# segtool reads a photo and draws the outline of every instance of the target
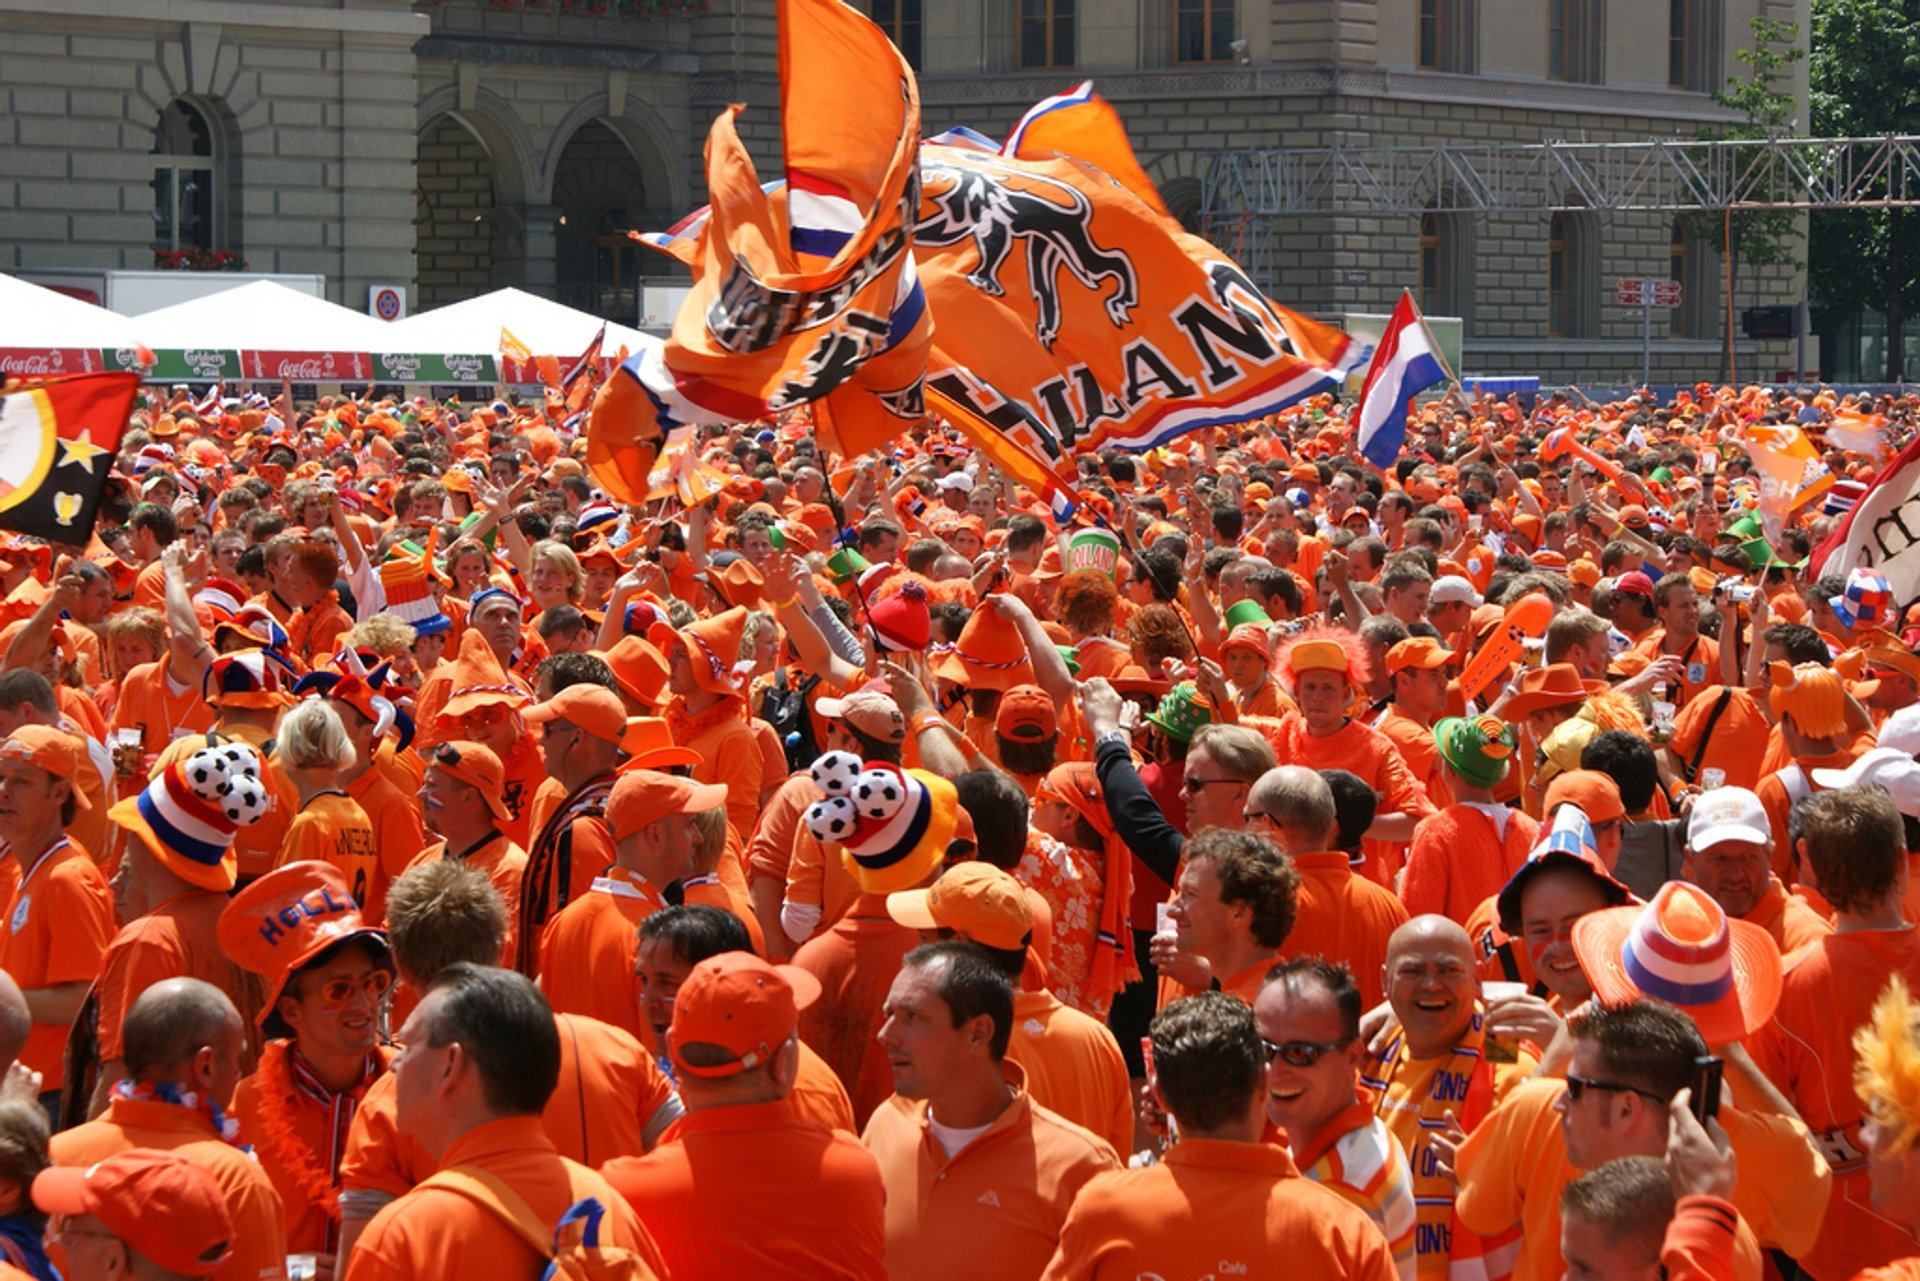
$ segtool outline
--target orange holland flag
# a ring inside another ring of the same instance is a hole
[[[1789,517],[1817,499],[1833,486],[1833,476],[1816,449],[1796,425],[1749,422],[1741,428],[1740,439],[1755,466],[1760,490],[1759,510],[1771,538],[1777,538]]]
[[[705,422],[749,420],[812,402],[823,442],[849,455],[882,446],[920,422],[925,414],[921,383],[932,324],[912,265],[910,224],[917,203],[918,91],[910,68],[877,26],[839,0],[780,0],[778,8],[786,184],[767,192],[734,128],[738,105],[719,115],[710,131],[705,162],[710,207],[670,231],[638,238],[691,264],[696,278],[664,349],[644,349],[623,363],[596,400],[590,428],[589,465],[604,488],[627,502],[646,492],[653,456],[673,429]]]
[[[1365,354],[1346,335],[1271,303],[1225,253],[1181,228],[1135,188],[1152,188],[1133,155],[1116,113],[1086,87],[1036,108],[1009,142],[1021,155],[997,154],[976,134],[957,130],[921,148],[921,212],[914,234],[921,278],[938,323],[927,398],[978,442],[1000,433],[1059,465],[1074,454],[1113,446],[1144,451],[1188,431],[1263,416],[1340,380]],[[1079,156],[1029,155],[1044,140],[1066,138],[1128,174],[1119,179]]]

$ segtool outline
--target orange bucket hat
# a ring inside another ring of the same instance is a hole
[[[289,863],[259,878],[237,894],[222,912],[216,926],[220,946],[236,964],[267,979],[266,995],[257,1020],[270,1030],[277,1019],[276,1006],[292,974],[350,941],[364,940],[387,967],[392,966],[385,931],[367,926],[341,872],[330,864],[316,860]]]
[[[969,689],[1005,691],[1019,685],[1033,684],[1035,680],[1025,644],[1014,624],[993,608],[980,608],[970,616],[954,647],[936,659],[931,667],[936,676]]]
[[[450,694],[440,713],[442,724],[487,706],[500,705],[515,709],[528,705],[532,701],[525,691],[510,681],[492,650],[478,630],[470,627],[462,636],[460,648],[454,662]]]

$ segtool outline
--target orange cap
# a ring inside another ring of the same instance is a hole
[[[690,779],[646,769],[634,769],[620,775],[609,796],[605,816],[613,837],[617,840],[637,833],[670,815],[700,813],[726,804],[729,789],[723,784],[699,784]]]
[[[484,745],[469,741],[455,740],[438,745],[429,758],[427,764],[454,779],[478,789],[494,818],[504,824],[512,821],[503,799],[505,791],[504,767],[498,756]]]
[[[43,1213],[73,1217],[92,1214],[112,1234],[145,1260],[166,1272],[186,1276],[210,1276],[230,1256],[234,1233],[224,1191],[210,1173],[175,1152],[135,1148],[90,1165],[54,1167],[43,1170],[32,1180],[32,1201]]]
[[[1058,734],[1058,718],[1052,699],[1036,685],[1019,685],[1003,694],[996,713],[995,731],[998,736],[1015,742],[1041,742]]]
[[[887,910],[896,922],[918,930],[950,929],[983,946],[1005,951],[1018,951],[1027,946],[1033,927],[1033,911],[1021,883],[1006,871],[983,861],[970,861],[951,866],[928,888],[891,893],[887,898]]]
[[[735,1075],[766,1063],[797,1033],[798,1013],[819,997],[822,986],[811,973],[791,965],[773,965],[748,952],[727,952],[700,962],[677,991],[668,1038],[669,1052],[676,1068],[694,1077],[717,1078]],[[688,1050],[696,1045],[724,1053],[700,1052],[689,1062]]]
[[[89,802],[77,783],[80,754],[79,744],[70,733],[52,726],[25,723],[17,727],[0,745],[0,758],[23,761],[55,777],[73,781],[70,789],[77,810],[87,810]]]
[[[618,695],[600,685],[585,683],[568,686],[547,701],[525,709],[521,714],[527,722],[536,724],[565,720],[592,736],[618,745],[626,734],[627,722],[625,706]]]
[[[1438,641],[1428,637],[1413,637],[1398,642],[1389,649],[1385,659],[1386,669],[1389,674],[1411,669],[1431,670],[1443,667],[1455,657],[1454,652],[1445,648]]]
[[[1625,811],[1617,785],[1612,777],[1600,771],[1581,769],[1564,772],[1556,776],[1549,785],[1543,803],[1543,814],[1550,816],[1560,804],[1573,803],[1586,814],[1590,822],[1596,824],[1624,818]]]

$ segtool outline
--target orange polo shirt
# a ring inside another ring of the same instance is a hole
[[[1320,738],[1309,733],[1304,716],[1284,717],[1269,735],[1280,764],[1300,764],[1316,770],[1340,768],[1355,774],[1378,795],[1378,814],[1403,814],[1422,819],[1437,811],[1420,783],[1388,737],[1357,720],[1350,720],[1337,732]],[[1391,883],[1405,857],[1405,844],[1366,841],[1366,860],[1361,874],[1384,885]]]
[[[225,892],[191,889],[152,907],[148,914],[129,923],[113,937],[101,960],[97,987],[99,1052],[103,1062],[123,1057],[121,1030],[127,1013],[140,994],[154,984],[175,977],[192,977],[211,983],[226,994],[239,1012],[244,1026],[252,1029],[261,995],[257,979],[232,961],[218,942],[216,930],[218,916],[231,899]],[[254,1056],[250,1050],[246,1056],[249,1069]]]
[[[296,813],[290,825],[281,859],[282,864],[307,860],[326,861],[342,874],[356,903],[365,909],[379,863],[374,826],[362,806],[342,791],[330,790],[316,794]]]
[[[63,836],[46,850],[28,858],[15,853],[9,859],[24,871],[0,927],[0,965],[25,992],[71,983],[91,983],[99,974],[104,953],[115,932],[113,900],[104,874],[79,844]],[[70,1024],[34,1022],[19,1059],[26,1066],[42,1074],[43,1090],[59,1090],[63,1082],[63,1058]]]
[[[1444,807],[1454,800],[1448,772],[1441,765],[1431,728],[1404,714],[1396,704],[1389,704],[1387,710],[1374,725],[1375,729],[1392,741],[1408,768],[1425,791],[1434,807]]]
[[[664,712],[676,744],[699,753],[701,763],[693,767],[692,776],[698,783],[722,783],[728,788],[727,825],[744,839],[752,834],[759,811],[764,772],[760,748],[746,722],[744,700],[731,696],[695,716],[685,713],[683,701],[676,697]]]
[[[1853,1087],[1852,1031],[1870,1022],[1873,1005],[1893,974],[1902,975],[1910,988],[1920,986],[1920,927],[1910,925],[1894,930],[1855,930],[1827,935],[1785,972],[1774,1018],[1752,1042],[1755,1057],[1775,1085],[1791,1100],[1833,1168],[1833,1194],[1817,1239],[1805,1253],[1793,1252],[1812,1275],[1843,1277],[1889,1260],[1912,1248],[1909,1230],[1873,1209],[1865,1144],[1859,1135],[1864,1112]]]
[[[1315,955],[1347,965],[1360,989],[1364,1008],[1370,1008],[1384,999],[1382,972],[1389,936],[1410,917],[1398,898],[1381,886],[1354,874],[1343,851],[1324,851],[1292,856],[1301,881],[1296,901],[1296,922],[1279,950],[1286,959]]]
[[[202,735],[214,725],[214,713],[197,688],[173,690],[165,658],[157,662],[138,665],[122,676],[111,722],[114,729],[138,729],[141,734],[141,751],[154,758],[175,739],[188,735]]]
[[[1114,1035],[1105,1024],[1062,1003],[1047,991],[1017,991],[1014,996],[1014,1020],[1006,1057],[1024,1069],[1027,1091],[1035,1103],[1105,1139],[1116,1153],[1130,1153],[1134,1134],[1134,1106],[1126,1064]]]
[[[800,1118],[815,1121],[830,1128],[857,1137],[859,1132],[848,1093],[838,1076],[810,1046],[802,1040],[799,1044],[800,1057],[796,1083],[786,1100],[789,1110]]]
[[[861,1140],[877,1159],[886,1189],[886,1265],[891,1276],[919,1281],[1014,1281],[1039,1277],[1056,1251],[1069,1208],[1082,1187],[1097,1174],[1120,1168],[1113,1151],[1103,1140],[1035,1104],[1020,1086],[1018,1065],[1002,1064],[1014,1088],[1012,1101],[985,1131],[950,1158],[930,1126],[928,1103],[892,1097],[872,1115]]]
[[[1365,1281],[1395,1281],[1398,1275],[1384,1238],[1368,1216],[1329,1190],[1303,1178],[1285,1150],[1273,1145],[1184,1137],[1155,1166],[1097,1175],[1074,1201],[1045,1275],[1046,1281],[1132,1281],[1142,1277],[1261,1277],[1278,1275],[1282,1268],[1291,1275]]]
[[[724,1281],[752,1277],[844,1278],[848,1281],[885,1281],[884,1191],[876,1159],[853,1137],[792,1116],[783,1100],[742,1106],[715,1106],[691,1112],[676,1124],[668,1140],[648,1155],[610,1161],[601,1172],[653,1230],[664,1260],[676,1281]]]
[[[538,1277],[547,1262],[498,1213],[451,1189],[420,1186],[382,1209],[357,1240],[344,1281],[418,1281],[426,1277],[464,1275],[510,1277]],[[535,1116],[515,1116],[481,1124],[454,1141],[443,1155],[441,1169],[474,1166],[507,1183],[543,1223],[557,1224],[568,1208],[583,1198],[596,1198],[604,1212],[599,1228],[601,1242],[633,1251],[656,1278],[667,1276],[664,1262],[649,1233],[622,1197],[596,1172],[560,1156]]]
[[[85,1168],[116,1154],[137,1148],[172,1151],[209,1173],[223,1191],[234,1228],[233,1255],[212,1274],[215,1281],[284,1281],[287,1248],[281,1199],[265,1172],[250,1155],[221,1140],[197,1110],[162,1102],[112,1099],[102,1117],[54,1135],[49,1150],[54,1165]]]
[[[1682,669],[1677,681],[1678,691],[1674,701],[1677,708],[1686,707],[1709,687],[1720,684],[1719,644],[1712,638],[1699,634],[1690,643],[1673,652],[1682,659]],[[1662,657],[1666,635],[1664,627],[1655,627],[1641,637],[1633,647],[1634,651],[1651,660]]]
[[[1567,1159],[1555,1103],[1565,1087],[1561,1080],[1539,1079],[1521,1084],[1460,1146],[1455,1163],[1460,1185],[1456,1206],[1461,1223],[1487,1236],[1520,1222],[1524,1231],[1512,1276],[1515,1281],[1557,1281],[1561,1276],[1559,1197],[1566,1184],[1578,1173]],[[1744,1219],[1735,1275],[1745,1281],[1757,1281],[1761,1274],[1760,1242],[1798,1257],[1812,1243],[1826,1208],[1832,1173],[1805,1138],[1805,1129],[1784,1118],[1723,1107],[1719,1116],[1737,1158],[1737,1181],[1732,1200]]]
[[[548,922],[540,943],[539,986],[557,1012],[584,1014],[623,1029],[638,1038],[646,1026],[641,1014],[635,968],[638,926],[648,917],[668,906],[657,890],[637,872],[615,865],[593,881],[587,894],[571,902]]]
[[[1756,904],[1742,919],[1766,929],[1784,956],[1798,952],[1833,932],[1832,924],[1798,896],[1789,894],[1777,878],[1770,878],[1768,887]]]

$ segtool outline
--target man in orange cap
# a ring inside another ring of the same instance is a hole
[[[728,825],[742,841],[750,837],[759,811],[763,772],[761,752],[745,722],[742,691],[731,670],[738,656],[747,610],[737,607],[679,629],[656,623],[647,636],[669,659],[668,687],[673,696],[664,713],[677,744],[700,753],[703,763],[693,774],[698,782],[724,784],[728,790]],[[772,601],[776,609],[788,602]]]
[[[5,922],[0,922],[0,966],[18,982],[33,1016],[33,1028],[19,1061],[41,1075],[44,1105],[56,1116],[63,1079],[62,1053],[68,1031],[84,1003],[114,929],[112,898],[105,877],[86,851],[64,834],[66,825],[86,798],[73,781],[81,767],[80,747],[72,735],[47,725],[20,725],[0,745],[0,838],[17,885]]]
[[[1029,1095],[1038,1103],[1107,1140],[1116,1153],[1131,1151],[1134,1131],[1134,1111],[1126,1064],[1113,1033],[1102,1022],[1063,1004],[1046,989],[1027,990],[1023,984],[1033,930],[1033,912],[1025,888],[1009,873],[986,862],[973,861],[952,865],[930,888],[893,893],[886,900],[891,917],[927,937],[955,937],[977,944],[1014,987],[1014,1027],[1007,1050],[1008,1059],[1023,1068]]]
[[[1429,637],[1411,637],[1392,646],[1385,656],[1385,666],[1392,684],[1393,699],[1373,726],[1392,741],[1436,808],[1443,808],[1453,801],[1448,775],[1440,767],[1431,727],[1445,710],[1448,697],[1447,669],[1455,653]]]
[[[542,991],[557,1012],[585,1014],[641,1037],[644,1029],[634,977],[637,926],[681,893],[680,883],[692,872],[704,838],[701,816],[726,804],[726,788],[639,768],[621,774],[610,792],[605,817],[614,845],[614,862],[592,881],[589,891],[566,906],[549,922],[540,943],[538,977]]]
[[[553,1014],[530,980],[519,974],[462,962],[441,970],[402,1030],[406,1049],[395,1062],[398,1125],[420,1143],[441,1171],[380,1210],[355,1245],[344,1281],[408,1281],[449,1274],[537,1276],[550,1260],[532,1241],[548,1239],[561,1218],[584,1199],[596,1203],[601,1250],[626,1253],[640,1277],[666,1276],[666,1265],[646,1228],[605,1178],[559,1154],[539,1119],[559,1083],[562,1041]],[[526,1208],[510,1210],[487,1187],[493,1180],[505,1185]]]
[[[55,688],[42,673],[21,668],[0,668],[0,738],[25,724],[42,725],[59,729],[75,737],[79,767],[72,781],[89,803],[83,807],[76,806],[72,820],[66,824],[67,834],[103,864],[109,863],[119,844],[118,834],[113,831],[107,814],[108,789],[114,785],[113,759],[101,742],[88,736],[84,728],[64,713]]]
[[[794,966],[776,966],[738,950],[698,962],[674,995],[668,1046],[688,1112],[667,1143],[645,1156],[610,1161],[601,1172],[654,1229],[663,1257],[675,1277],[739,1277],[767,1271],[810,1277],[885,1278],[884,1192],[876,1160],[853,1138],[794,1114],[787,1101],[799,1079],[801,1054],[797,1031],[799,1011],[821,994],[817,979]],[[717,1175],[726,1179],[727,1196],[713,1196],[711,1181]]]
[[[513,819],[504,801],[505,771],[498,756],[482,744],[455,739],[440,744],[428,754],[422,802],[426,826],[439,839],[422,850],[411,866],[415,867],[437,859],[450,859],[484,871],[505,904],[517,906],[528,855],[504,832]],[[511,958],[513,936],[510,919],[506,959]]]
[[[177,1154],[148,1149],[132,1149],[84,1169],[54,1167],[41,1172],[32,1182],[33,1207],[57,1218],[66,1252],[66,1275],[76,1281],[112,1281],[124,1277],[214,1277],[235,1252],[235,1226],[221,1187],[211,1175]]]
[[[879,1163],[886,1189],[886,1264],[889,1275],[934,1281],[978,1277],[1038,1277],[1057,1248],[1069,1206],[1088,1180],[1119,1165],[1106,1142],[1031,1101],[1020,1068],[1004,1060],[1014,1019],[1012,986],[974,944],[952,941],[920,946],[907,955],[889,993],[879,1037],[890,1063],[895,1095],[874,1114],[861,1137]]]
[[[287,1241],[293,1251],[333,1257],[340,1245],[339,1162],[354,1115],[369,1086],[386,1071],[394,1051],[380,1042],[382,1001],[394,981],[394,968],[383,931],[365,926],[341,875],[327,863],[292,862],[261,878],[234,898],[218,922],[221,942],[231,957],[266,980],[260,1027],[268,1038],[257,1070],[238,1084],[233,1107],[287,1208]]]
[[[537,973],[540,938],[549,921],[588,889],[614,860],[613,842],[605,817],[626,726],[625,707],[618,696],[605,688],[586,684],[570,686],[522,714],[528,722],[541,726],[546,773],[565,790],[565,797],[538,830],[522,880],[516,922],[515,968],[531,976]]]
[[[56,1166],[83,1171],[131,1149],[158,1149],[174,1153],[212,1177],[232,1220],[233,1251],[212,1274],[224,1281],[253,1281],[285,1277],[286,1242],[281,1197],[257,1161],[242,1148],[239,1126],[222,1108],[239,1079],[245,1035],[238,1012],[220,990],[196,979],[182,978],[158,982],[136,1000],[123,1025],[127,1077],[115,1084],[104,1115],[54,1135],[49,1153]]]
[[[129,921],[114,937],[102,959],[97,988],[100,1073],[96,1099],[124,1075],[120,1028],[134,1000],[157,981],[182,976],[201,979],[221,989],[246,1018],[254,1016],[258,994],[245,972],[220,948],[216,927],[236,880],[235,840],[238,830],[258,820],[267,810],[260,758],[247,746],[238,743],[203,748],[160,771],[141,794],[112,807],[112,818],[132,835],[114,878],[120,915]],[[250,1045],[244,1061],[250,1069],[257,1055]],[[236,785],[235,778],[251,779],[258,786]]]

